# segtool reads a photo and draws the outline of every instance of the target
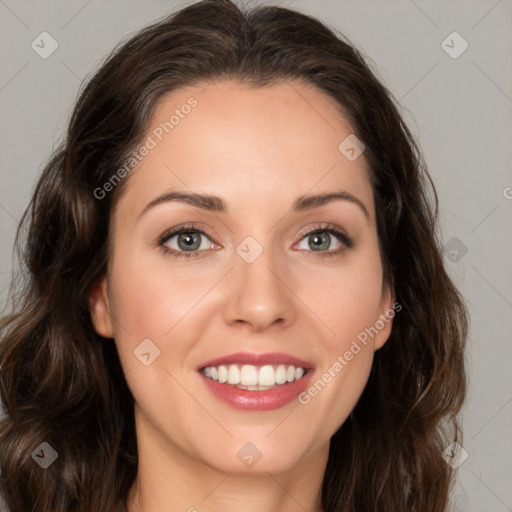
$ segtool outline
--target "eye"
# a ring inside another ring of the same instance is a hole
[[[162,235],[158,243],[165,252],[172,253],[173,256],[180,257],[195,257],[200,255],[201,251],[206,249],[213,248],[213,243],[204,231],[194,225],[186,225],[175,229]],[[205,241],[206,238],[210,243]]]
[[[354,246],[354,240],[342,229],[332,225],[320,226],[301,234],[304,238],[297,247],[314,254],[308,254],[308,256],[331,256],[338,255],[346,249]],[[336,245],[334,250],[330,250],[334,242]]]

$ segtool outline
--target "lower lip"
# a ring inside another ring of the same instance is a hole
[[[313,373],[312,370],[308,370],[304,376],[297,381],[284,384],[269,390],[244,390],[228,384],[222,384],[212,379],[208,378],[200,371],[200,374],[210,391],[220,400],[238,410],[265,411],[278,409],[292,402],[302,392],[306,389]]]

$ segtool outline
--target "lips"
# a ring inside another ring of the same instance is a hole
[[[313,372],[313,365],[306,361],[286,354],[274,353],[260,354],[239,353],[207,361],[198,367],[198,371],[210,391],[219,399],[236,409],[247,410],[272,410],[282,407],[290,402],[300,394],[308,385]]]
[[[286,365],[295,365],[293,366],[309,369],[313,367],[312,363],[306,361],[286,354],[278,353],[255,354],[247,353],[237,353],[207,361],[197,368],[199,369],[210,366],[215,366],[235,364],[248,364],[257,366],[270,365],[277,365],[281,364]]]

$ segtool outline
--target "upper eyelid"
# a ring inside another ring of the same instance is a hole
[[[158,238],[159,242],[164,242],[175,236],[179,235],[183,232],[198,232],[209,238],[213,242],[212,238],[214,238],[218,235],[213,234],[213,235],[209,234],[206,230],[197,226],[193,226],[183,225],[184,226],[179,226],[166,231],[166,232]]]

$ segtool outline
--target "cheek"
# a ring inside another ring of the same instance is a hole
[[[330,273],[324,278],[317,273],[314,277],[308,277],[303,288],[307,303],[322,325],[322,339],[325,344],[324,348],[330,353],[344,351],[351,341],[355,339],[368,328],[374,325],[379,315],[379,311],[382,294],[382,278],[379,262],[368,261],[366,265],[340,267],[339,271]]]
[[[140,260],[120,259],[111,277],[113,294],[116,298],[113,308],[113,313],[119,320],[134,339],[152,338],[162,339],[194,308],[211,285],[207,279],[203,279],[178,269],[169,272],[169,267],[159,268]],[[121,337],[127,333],[120,332]]]
[[[162,393],[172,397],[173,409],[178,411],[181,404],[189,404],[190,398],[177,382],[188,364],[190,351],[207,328],[212,312],[218,312],[222,305],[218,300],[212,305],[212,296],[205,297],[218,280],[217,274],[200,273],[176,265],[173,269],[167,262],[146,261],[142,254],[136,256],[119,257],[114,263],[110,277],[111,295],[116,299],[110,304],[114,319],[115,342],[127,381],[137,403],[144,404],[144,411],[162,411]],[[151,362],[147,367],[137,356],[149,352]],[[143,352],[138,347],[148,339],[152,342]],[[153,361],[153,353],[158,355]]]
[[[326,420],[332,434],[344,422],[355,406],[367,382],[371,370],[374,354],[373,337],[375,333],[372,329],[379,317],[382,293],[382,278],[380,260],[372,254],[367,258],[358,260],[357,264],[341,266],[338,273],[330,272],[330,280],[320,289],[317,279],[309,281],[310,295],[317,315],[329,329],[323,329],[324,335],[318,339],[321,343],[322,363],[315,380],[305,394],[301,403],[310,404],[315,415]]]
[[[184,360],[193,337],[183,336],[183,328],[190,325],[187,321],[190,313],[207,288],[196,281],[184,278],[179,272],[165,272],[148,263],[139,255],[138,257],[120,257],[114,262],[110,279],[111,295],[116,298],[111,304],[111,311],[114,319],[115,342],[127,382],[137,404],[141,404],[145,415],[152,418],[152,422],[156,425],[169,411],[161,407],[164,400],[171,402],[174,413],[180,410],[181,405],[191,402],[177,382],[180,372],[179,368]]]

